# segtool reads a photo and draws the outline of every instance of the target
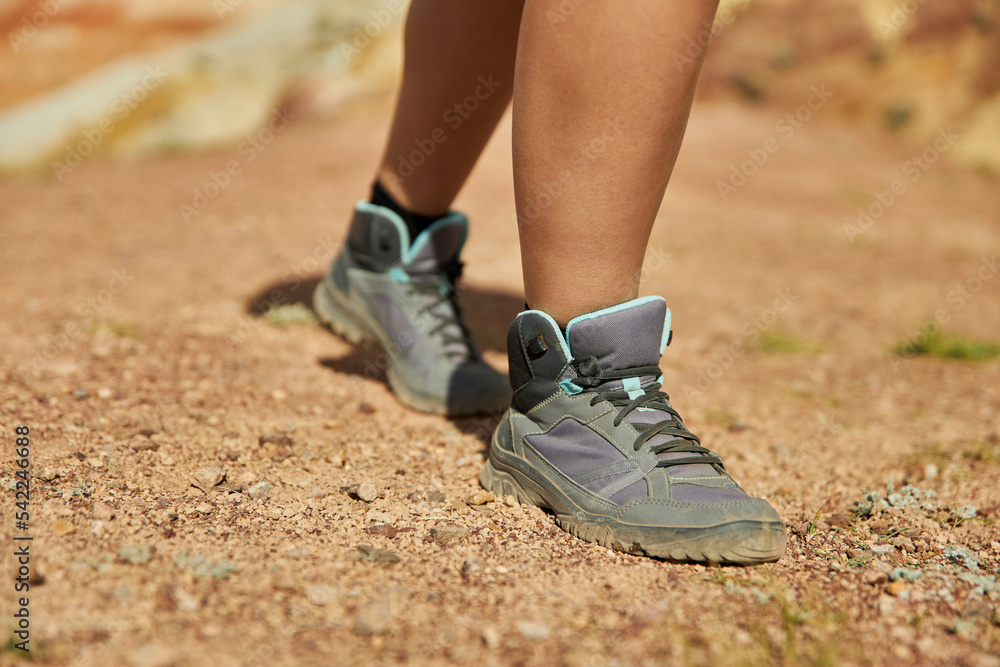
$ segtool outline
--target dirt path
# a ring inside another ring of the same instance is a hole
[[[3,489],[13,488],[14,427],[31,427],[31,523],[27,533],[15,529],[13,491],[5,492],[2,518],[4,580],[16,570],[11,537],[31,534],[31,644],[37,664],[254,665],[397,663],[630,665],[791,663],[999,665],[1000,363],[891,356],[888,352],[938,313],[948,334],[987,340],[1000,329],[1000,281],[992,259],[1000,243],[1000,197],[993,183],[943,156],[915,181],[905,163],[927,146],[906,146],[826,122],[821,110],[789,136],[776,125],[791,110],[706,103],[696,108],[680,163],[651,242],[642,293],[664,293],[674,313],[675,338],[664,360],[667,387],[690,427],[725,457],[738,481],[775,504],[791,531],[788,552],[776,565],[747,569],[674,565],[609,552],[564,534],[543,511],[496,500],[472,506],[492,419],[447,420],[409,412],[395,403],[376,369],[379,359],[308,323],[281,325],[254,314],[253,301],[300,304],[340,242],[351,202],[364,194],[382,136],[388,101],[377,98],[329,120],[295,121],[249,161],[234,149],[120,165],[93,159],[63,178],[23,178],[0,181],[0,422]],[[489,360],[502,368],[506,324],[522,303],[505,123],[459,202],[473,218],[464,299]],[[771,137],[779,148],[723,201],[718,184]],[[894,204],[851,241],[844,229],[898,178],[904,185]],[[185,224],[180,207],[192,204],[231,159],[241,172]],[[5,631],[13,629],[14,585],[0,589]],[[871,515],[852,515],[866,488],[888,497],[892,505],[871,497]],[[230,493],[213,490],[210,466],[222,468]],[[373,503],[355,498],[360,483],[374,486]],[[282,308],[284,321],[308,318],[303,308]],[[0,665],[24,660],[13,648],[0,653]]]

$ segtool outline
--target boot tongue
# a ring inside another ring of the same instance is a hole
[[[621,370],[634,367],[658,365],[666,340],[664,336],[669,334],[670,314],[662,297],[644,297],[609,308],[580,316],[570,321],[566,328],[567,340],[572,356],[576,358],[587,355],[595,357],[600,367],[605,370]]]
[[[403,263],[408,271],[425,272],[433,272],[458,257],[466,239],[468,224],[466,217],[460,213],[452,212],[436,221],[416,237],[408,250],[404,252]]]
[[[587,354],[595,357],[601,369],[606,371],[658,365],[670,331],[670,313],[662,297],[645,297],[575,318],[567,326],[566,334],[571,353],[575,359]],[[653,385],[658,378],[651,375],[643,375],[631,381],[611,380],[602,385],[607,388],[637,391]],[[715,468],[706,464],[692,464],[672,468],[670,473],[672,477],[719,476]],[[626,420],[633,424],[654,424],[669,416],[662,410],[639,409],[630,412]],[[649,441],[650,447],[677,440],[676,436],[658,434]],[[691,453],[665,452],[658,455],[663,460],[690,457]]]
[[[446,278],[441,268],[458,259],[467,236],[468,220],[463,214],[452,212],[433,223],[416,237],[408,250],[404,251],[402,259],[403,266],[413,282],[436,286],[437,296],[425,294],[422,298],[428,301],[426,314],[445,320],[454,320],[456,315],[453,303],[447,297],[456,288]],[[454,359],[472,360],[477,353],[466,338],[460,325],[455,320],[437,329],[442,334],[453,339],[444,346],[445,353]],[[437,325],[433,321],[428,327]]]

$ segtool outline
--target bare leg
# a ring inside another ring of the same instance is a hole
[[[391,195],[408,210],[424,215],[434,215],[446,212],[472,169],[512,96],[515,53],[523,0],[491,0],[487,2],[464,0],[414,0],[409,11],[405,31],[405,59],[403,79],[386,151],[378,176]]]
[[[548,312],[561,326],[577,315],[636,298],[638,279],[650,232],[683,138],[701,61],[677,67],[673,55],[683,53],[688,38],[714,17],[718,0],[666,3],[659,0],[639,0],[627,3],[587,3],[561,17],[556,0],[526,0],[518,46],[515,78],[513,127],[514,179],[526,296],[531,307]]]

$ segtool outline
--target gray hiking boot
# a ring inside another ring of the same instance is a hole
[[[661,297],[646,297],[575,318],[568,324],[565,338],[553,319],[541,311],[524,311],[514,321],[507,336],[513,401],[495,431],[481,482],[486,489],[552,510],[560,527],[579,537],[621,551],[679,561],[751,564],[778,560],[786,544],[785,526],[768,502],[748,496],[727,473],[718,455],[701,446],[697,437],[689,432],[661,389],[659,359],[670,337],[670,313]]]
[[[505,407],[510,394],[506,379],[482,360],[462,318],[456,299],[456,283],[463,269],[459,257],[467,235],[468,221],[463,215],[453,212],[437,221],[410,242],[408,228],[392,210],[365,202],[358,202],[346,245],[314,293],[314,307],[320,319],[352,343],[377,342],[386,354],[377,365],[387,369],[388,383],[402,402],[421,411],[456,416],[476,414]]]

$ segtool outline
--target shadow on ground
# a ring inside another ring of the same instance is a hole
[[[469,327],[481,349],[506,353],[506,336],[508,327],[513,319],[524,307],[524,296],[466,285],[461,285],[459,301]],[[246,312],[252,315],[259,315],[275,305],[285,305],[302,304],[312,309],[312,294],[323,276],[316,276],[298,280],[277,282],[266,286],[250,298],[245,305]],[[359,364],[348,364],[349,368],[364,367],[363,358]],[[341,372],[353,372],[345,369]]]
[[[463,286],[459,298],[467,323],[481,349],[506,353],[506,335],[509,324],[523,308],[523,296],[470,286]],[[312,308],[312,294],[322,277],[316,276],[300,280],[279,282],[266,286],[247,301],[246,312],[257,317],[274,305],[300,304]],[[374,346],[355,346],[352,352],[341,357],[324,357],[319,360],[320,365],[336,372],[371,380],[386,381],[385,372],[379,365],[381,354]],[[473,435],[484,444],[488,444],[502,412],[474,417],[450,418],[457,429],[463,433]]]

